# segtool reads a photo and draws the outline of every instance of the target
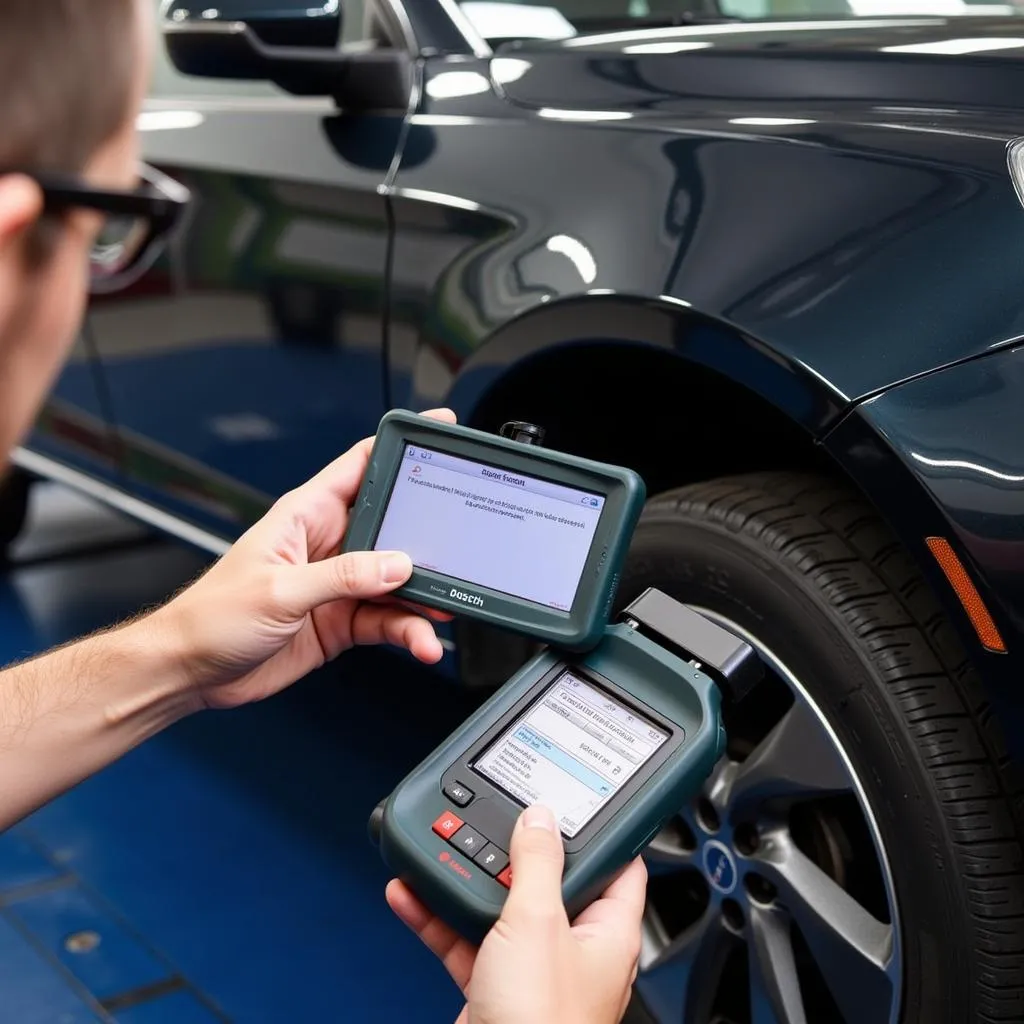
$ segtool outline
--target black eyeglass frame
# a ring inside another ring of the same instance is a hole
[[[148,165],[140,165],[139,173],[142,183],[134,189],[120,190],[99,188],[76,176],[32,171],[16,171],[34,180],[43,192],[45,211],[52,213],[65,213],[73,209],[87,209],[107,214],[145,219],[149,230],[129,265],[105,277],[93,277],[91,287],[92,294],[105,294],[122,290],[138,280],[154,263],[167,241],[182,221],[191,201],[191,194],[187,188]]]

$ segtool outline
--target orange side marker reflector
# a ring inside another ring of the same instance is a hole
[[[963,607],[983,646],[993,652],[1006,653],[1007,649],[1004,641],[992,617],[960,559],[945,538],[937,537],[927,537],[926,543],[952,587]]]

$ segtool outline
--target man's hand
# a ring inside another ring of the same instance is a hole
[[[440,959],[468,999],[458,1024],[618,1024],[625,1012],[636,975],[647,875],[641,860],[636,860],[571,925],[562,904],[561,885],[564,851],[554,818],[548,810],[536,805],[523,812],[511,842],[512,886],[500,919],[477,951],[431,914],[400,881],[390,883],[386,896],[391,907]]]
[[[288,494],[196,583],[154,613],[0,672],[0,831],[173,723],[202,708],[225,708],[269,697],[355,644],[394,643],[428,664],[440,660],[442,650],[426,611],[404,606],[388,597],[409,578],[413,567],[406,554],[377,552],[338,555],[350,508],[356,498],[372,448],[372,439],[363,441],[306,484]],[[440,410],[425,415],[454,423],[452,412]]]
[[[387,597],[410,578],[413,566],[407,554],[395,552],[338,553],[348,520],[348,511],[357,496],[373,444],[372,438],[362,441],[306,484],[285,495],[199,580],[150,618],[150,627],[180,653],[187,680],[203,707],[225,708],[267,698],[354,645],[387,643],[406,648],[424,663],[436,663],[444,653],[427,616],[444,621],[447,616],[405,606]],[[437,409],[424,415],[443,422],[455,423],[454,413]]]

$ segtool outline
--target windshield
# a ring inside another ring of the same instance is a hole
[[[703,24],[717,21],[810,18],[835,18],[931,16],[1002,16],[1024,14],[1024,0],[1008,3],[973,2],[969,0],[558,0],[546,3],[541,0],[463,0],[460,7],[478,33],[490,42],[518,39],[563,39],[587,33],[635,28]]]

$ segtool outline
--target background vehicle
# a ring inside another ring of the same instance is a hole
[[[148,158],[194,189],[197,207],[171,254],[130,294],[95,302],[80,351],[18,461],[27,471],[68,481],[214,552],[220,550],[272,500],[371,429],[385,408],[452,404],[464,422],[490,429],[513,417],[545,423],[551,446],[634,466],[654,496],[638,534],[621,600],[653,583],[748,635],[774,669],[761,691],[731,713],[731,751],[701,798],[655,841],[641,995],[658,1022],[963,1024],[1024,1018],[1024,858],[1021,791],[1024,570],[1024,216],[1007,169],[1007,144],[1024,132],[1024,25],[1008,7],[856,17],[864,8],[787,12],[815,19],[738,21],[681,2],[458,6],[450,0],[329,4],[296,14],[287,1],[232,0],[214,18],[170,4],[167,44],[187,79],[163,64],[142,123]],[[461,626],[453,637],[453,665],[470,685],[499,682],[525,653],[516,641]]]

